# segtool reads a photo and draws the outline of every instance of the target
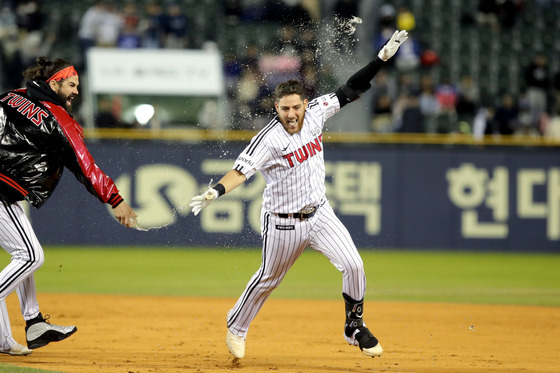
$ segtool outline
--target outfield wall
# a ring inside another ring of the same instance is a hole
[[[359,248],[373,248],[479,250],[560,252],[560,147],[496,147],[384,144],[346,144],[324,142],[327,177],[327,192],[330,202],[351,233]],[[191,197],[205,190],[212,179],[214,183],[230,169],[235,158],[248,142],[242,141],[212,141],[191,143],[162,141],[122,140],[88,140],[90,151],[102,169],[115,180],[122,194],[140,216],[140,223],[144,228],[165,227],[144,232],[122,228],[112,219],[109,210],[88,193],[67,170],[55,194],[40,210],[32,210],[30,216],[38,237],[43,244],[210,246],[260,246],[260,206],[264,180],[259,175],[211,205],[196,218],[187,207]]]

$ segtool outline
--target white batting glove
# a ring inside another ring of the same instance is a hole
[[[379,52],[378,57],[384,61],[386,61],[395,55],[399,48],[408,38],[408,34],[406,30],[396,30],[390,39],[383,47]]]
[[[216,199],[218,198],[218,191],[210,187],[205,193],[196,196],[192,198],[190,205],[195,216],[199,214],[201,210],[206,207]]]

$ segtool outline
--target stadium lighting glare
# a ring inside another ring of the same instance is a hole
[[[155,112],[155,110],[153,106],[149,104],[141,104],[136,107],[134,112],[136,120],[140,125],[145,126],[152,118]]]

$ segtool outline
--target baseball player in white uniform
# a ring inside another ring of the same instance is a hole
[[[385,62],[396,53],[399,47],[408,37],[407,32],[397,30],[372,62],[353,75],[336,92],[324,95],[309,101],[305,98],[302,83],[294,79],[279,84],[275,91],[275,107],[278,115],[255,136],[236,160],[233,168],[216,185],[200,195],[193,197],[190,205],[195,215],[220,196],[235,189],[259,170],[266,181],[261,216],[261,233],[263,241],[263,252],[261,266],[251,279],[237,302],[227,315],[227,329],[226,343],[231,354],[237,359],[245,356],[245,340],[251,323],[270,294],[281,282],[289,269],[306,248],[310,247],[324,254],[343,275],[343,295],[346,311],[344,337],[349,344],[359,346],[365,355],[373,357],[382,355],[383,348],[367,327],[362,317],[366,282],[363,262],[348,231],[334,213],[325,194],[325,171],[322,134],[325,121],[339,111],[341,107],[354,100],[371,87],[370,82]]]

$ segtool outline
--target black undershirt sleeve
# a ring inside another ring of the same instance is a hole
[[[339,87],[335,93],[339,100],[341,108],[348,103],[357,99],[363,93],[368,90],[371,86],[370,82],[382,67],[384,63],[377,55],[376,58],[367,65],[351,76],[343,86]]]

